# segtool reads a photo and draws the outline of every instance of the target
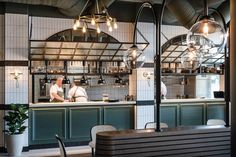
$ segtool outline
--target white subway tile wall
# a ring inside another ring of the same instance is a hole
[[[0,61],[3,60],[4,60],[4,15],[0,15]],[[0,78],[0,104],[4,104],[4,92],[5,94],[4,89],[4,67],[0,67],[0,75],[1,73]],[[3,115],[4,117],[4,112],[0,110],[0,130],[2,130],[4,129],[4,123],[2,119]],[[0,132],[0,146],[1,148],[4,144],[4,133],[1,131]]]
[[[136,124],[137,128],[135,129],[144,129],[146,123],[151,122],[155,121],[154,120],[154,105],[149,105],[147,106],[137,106],[136,114],[137,114]]]
[[[28,15],[18,14],[12,14],[6,13],[5,16],[5,60],[28,60]]]
[[[4,60],[4,27],[5,29],[4,24],[4,15],[0,15],[0,60]]]

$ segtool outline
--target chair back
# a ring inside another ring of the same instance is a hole
[[[150,129],[151,128],[155,129],[156,127],[156,122],[149,122],[145,124],[145,129]],[[166,123],[162,123],[161,121],[160,126],[160,128],[168,128],[168,125]]]
[[[207,125],[226,125],[225,121],[220,119],[210,119],[207,121]]]
[[[96,135],[98,132],[109,131],[116,131],[117,129],[111,125],[97,125],[93,127],[92,126],[91,133],[92,142],[96,143]]]
[[[61,137],[60,139],[58,135],[55,135],[55,137],[57,140],[59,145],[60,151],[60,157],[67,157],[67,156],[64,143],[63,142],[61,139]]]

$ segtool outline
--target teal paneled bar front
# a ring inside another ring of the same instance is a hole
[[[173,100],[163,100],[162,104],[161,105],[161,112],[160,116],[161,122],[168,123],[166,124],[170,127],[187,126],[198,125],[206,125],[208,119],[220,119],[225,120],[226,118],[226,105],[224,99],[177,99]]]
[[[57,142],[54,137],[56,133],[57,134],[62,137],[63,137],[65,142],[86,142],[90,140],[90,130],[93,126],[101,124],[109,124],[115,126],[119,130],[130,129],[134,129],[134,106],[137,102],[118,102],[114,103],[98,102],[90,102],[86,103],[46,103],[30,104],[30,120],[29,129],[30,135],[29,140],[29,144],[31,145],[52,144]]]
[[[137,118],[135,114],[136,112],[136,101],[123,101],[114,103],[102,102],[71,103],[44,103],[30,104],[29,139],[29,146],[57,143],[54,137],[55,133],[64,138],[63,140],[68,143],[77,142],[73,145],[78,145],[78,143],[88,144],[87,143],[90,139],[90,130],[94,125],[105,124],[109,124],[114,126],[119,130],[135,129]],[[220,119],[225,120],[225,104],[224,99],[170,99],[168,100],[163,100],[161,106],[161,113],[160,118],[162,122],[166,123],[171,128],[182,126],[205,125],[208,119]]]

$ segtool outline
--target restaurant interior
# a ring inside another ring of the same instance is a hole
[[[128,157],[149,157],[153,156],[168,157],[180,157],[184,156],[193,157],[236,157],[236,152],[233,148],[236,143],[236,43],[236,2],[231,0],[83,0],[0,0],[0,133],[0,156],[45,157]]]

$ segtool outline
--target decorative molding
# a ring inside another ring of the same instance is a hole
[[[27,66],[28,68],[28,61],[24,61],[14,60],[7,60],[5,61],[0,61],[0,67],[5,66]]]
[[[140,101],[136,101],[136,105],[139,106],[145,106],[154,105],[154,100],[142,100]]]
[[[141,67],[144,68],[154,68],[154,63],[143,63],[145,64]]]

